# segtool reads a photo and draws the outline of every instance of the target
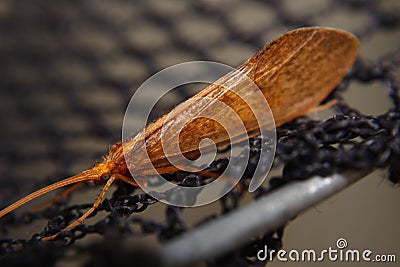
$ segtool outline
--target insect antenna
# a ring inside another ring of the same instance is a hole
[[[65,179],[40,189],[15,202],[7,207],[0,211],[0,218],[4,216],[14,210],[26,203],[44,194],[54,190],[71,184],[78,183],[84,181],[89,181],[94,180],[98,177],[93,175],[93,173],[89,171],[86,171],[79,174]]]
[[[83,182],[78,182],[76,183],[65,189],[65,190],[58,194],[54,197],[41,203],[36,206],[32,207],[29,211],[34,212],[36,212],[44,208],[45,207],[49,206],[64,198],[79,188],[83,185]]]
[[[84,221],[88,216],[94,212],[94,211],[99,205],[104,196],[108,189],[112,184],[115,180],[116,178],[115,176],[111,176],[110,178],[104,186],[96,200],[93,204],[91,208],[87,211],[80,217],[72,223],[60,231],[63,232],[69,230],[73,228]],[[40,240],[45,241],[46,241],[54,239],[60,232],[51,236],[45,237]]]

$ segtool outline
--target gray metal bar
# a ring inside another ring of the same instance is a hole
[[[272,231],[303,211],[313,206],[332,195],[338,192],[357,180],[365,176],[367,172],[355,172],[343,174],[336,174],[329,177],[322,177],[316,176],[304,181],[294,182],[287,185],[271,193],[248,205],[214,221],[212,221],[169,242],[162,247],[160,251],[163,263],[167,266],[185,266],[192,265],[198,262],[213,258],[239,247],[248,242],[250,237],[259,235],[268,231]]]

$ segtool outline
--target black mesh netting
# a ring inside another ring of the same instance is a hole
[[[119,140],[123,112],[135,88],[150,75],[167,66],[188,60],[215,60],[234,65],[239,64],[278,33],[304,26],[321,25],[324,18],[336,16],[337,25],[347,26],[362,42],[380,30],[393,32],[395,45],[372,59],[360,55],[349,74],[327,100],[336,99],[335,114],[326,120],[312,120],[306,117],[300,118],[277,129],[278,141],[275,166],[283,167],[281,176],[269,179],[269,185],[257,190],[251,197],[256,198],[293,180],[306,179],[315,174],[325,176],[348,169],[359,170],[382,168],[388,169],[387,178],[394,183],[400,182],[400,98],[399,85],[400,54],[399,45],[400,10],[379,1],[350,0],[346,1],[305,1],[303,8],[292,1],[229,1],[216,3],[207,0],[190,2],[182,1],[18,1],[6,0],[0,3],[0,111],[2,130],[0,134],[0,199],[2,207],[37,188],[77,173],[94,163],[107,151],[107,146]],[[236,208],[244,195],[237,188],[220,200],[214,211],[189,226],[182,217],[182,209],[160,205],[153,199],[137,189],[118,182],[111,195],[107,196],[89,220],[70,231],[61,233],[54,241],[42,243],[39,237],[56,233],[82,214],[92,203],[92,197],[70,202],[74,195],[93,190],[93,186],[87,186],[42,211],[13,212],[0,220],[0,266],[51,266],[73,259],[81,266],[118,266],[156,264],[158,259],[144,243],[141,238],[150,236],[154,242],[163,242]],[[349,106],[343,97],[350,84],[356,82],[365,85],[376,81],[392,100],[392,106],[380,115],[366,115]],[[209,266],[258,266],[262,263],[255,259],[256,252],[265,245],[277,249],[282,246],[283,227],[262,236],[250,237],[247,245],[210,262]],[[248,185],[259,151],[260,142],[268,142],[255,137],[251,141],[249,165],[241,182],[243,189]],[[198,174],[178,173],[168,177],[184,185],[201,184],[205,178]],[[221,171],[228,159],[223,158],[211,166],[212,171]],[[154,208],[161,214],[158,218],[143,216]],[[169,107],[185,99],[188,95],[176,95]],[[19,231],[21,238],[15,235],[14,229],[29,229],[34,225],[36,230]],[[104,236],[96,242],[81,242],[96,236]]]

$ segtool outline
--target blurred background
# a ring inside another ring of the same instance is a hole
[[[174,64],[194,60],[209,60],[237,66],[277,36],[292,29],[307,26],[335,27],[352,32],[360,38],[361,46],[359,57],[369,62],[376,61],[400,49],[400,1],[393,0],[371,1],[354,0],[346,1],[321,0],[285,1],[268,1],[210,0],[190,1],[170,0],[166,1],[90,0],[85,1],[1,0],[0,5],[0,179],[0,201],[3,206],[50,182],[75,174],[91,166],[108,152],[109,146],[121,138],[121,128],[125,109],[136,88],[154,73]],[[283,241],[283,249],[324,249],[335,246],[337,238],[346,238],[350,248],[369,249],[376,253],[396,254],[400,261],[400,215],[398,207],[400,200],[399,188],[392,185],[385,178],[385,170],[378,170],[336,196],[300,215],[287,226]],[[391,107],[385,82],[373,80],[365,83],[352,83],[344,95],[347,102],[364,114],[379,115]],[[212,212],[216,205],[184,211],[188,225],[201,219],[204,212]],[[165,107],[172,107],[189,96],[180,94],[165,99]],[[27,237],[43,228],[45,221],[30,229],[23,228],[16,231]],[[155,220],[164,220],[160,213],[163,208],[161,204],[146,214]],[[335,111],[329,111],[311,115],[316,119],[330,117]],[[267,266],[284,266],[290,263],[274,261]],[[340,262],[323,262],[329,266],[343,266]],[[96,194],[92,196],[82,195],[83,201],[90,202]],[[313,263],[296,263],[296,266],[309,266]],[[348,263],[353,266],[364,266],[364,263]],[[394,262],[384,266],[395,266]]]

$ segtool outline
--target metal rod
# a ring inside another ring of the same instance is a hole
[[[160,253],[162,261],[166,266],[185,266],[192,265],[201,261],[214,258],[225,253],[241,246],[249,241],[251,237],[256,236],[275,229],[310,207],[335,194],[349,185],[368,174],[370,172],[352,172],[344,174],[335,174],[329,177],[323,177],[315,176],[307,180],[291,183],[270,193],[256,201],[225,216],[201,226],[165,244],[161,249]]]

